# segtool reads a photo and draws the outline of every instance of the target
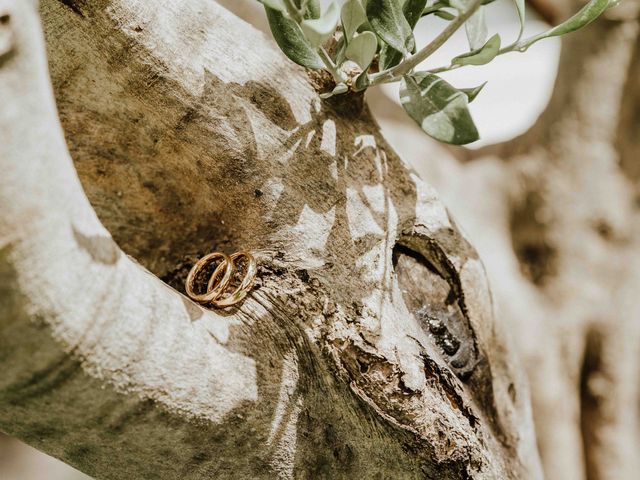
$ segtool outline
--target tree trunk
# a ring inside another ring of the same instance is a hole
[[[0,291],[0,428],[97,478],[540,478],[527,383],[500,317],[495,317],[483,266],[433,190],[410,171],[386,143],[359,96],[320,102],[317,92],[327,81],[291,64],[276,51],[267,38],[211,1],[157,2],[149,0],[45,0],[41,6],[53,90],[69,151],[56,112],[34,0],[0,0],[0,163]],[[254,251],[260,262],[259,285],[239,308],[223,311],[206,310],[181,295],[185,274],[198,256],[214,250],[233,251]]]
[[[420,157],[425,145],[416,144],[414,156],[422,160],[421,177],[431,180],[464,228],[486,265],[499,316],[508,326],[528,371],[537,439],[547,479],[636,479],[640,466],[636,448],[640,443],[640,368],[640,308],[636,298],[640,287],[640,189],[639,148],[640,50],[637,0],[611,10],[584,30],[565,37],[555,93],[546,111],[528,133],[507,143],[460,156],[460,162],[442,150],[433,161]],[[557,2],[561,18],[580,6],[571,2]]]

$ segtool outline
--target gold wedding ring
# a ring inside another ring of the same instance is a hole
[[[257,263],[254,257],[248,252],[241,251],[228,256],[219,252],[215,252],[202,257],[192,268],[187,277],[185,289],[190,298],[200,303],[209,304],[219,308],[233,306],[244,299],[253,285],[257,272]],[[203,294],[197,294],[194,290],[194,283],[197,275],[208,265],[217,258],[222,260],[211,275],[207,285],[207,291]],[[229,295],[223,296],[233,276],[236,266],[236,260],[243,257],[246,261],[246,271],[238,287]]]
[[[190,271],[187,277],[185,287],[186,292],[190,298],[199,303],[208,303],[220,296],[227,287],[233,275],[233,264],[230,259],[226,254],[219,252],[216,252],[206,255],[197,261]],[[215,288],[207,288],[207,292],[203,294],[197,294],[194,289],[194,283],[198,273],[214,260],[222,259],[221,263],[219,264],[214,273],[219,271],[219,269],[224,268],[224,274],[221,280]]]
[[[231,306],[241,301],[247,294],[250,290],[256,277],[257,269],[257,263],[254,257],[249,252],[237,252],[230,256],[231,263],[235,266],[235,260],[241,257],[245,258],[247,262],[246,272],[240,285],[229,296],[219,299],[213,299],[212,304],[217,307],[226,307]],[[219,266],[211,277],[208,283],[207,290],[212,291],[216,285],[216,281],[219,274]]]

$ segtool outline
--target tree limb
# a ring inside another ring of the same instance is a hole
[[[10,53],[0,66],[0,89],[11,99],[0,111],[2,176],[0,227],[1,256],[0,363],[5,371],[0,388],[0,428],[98,478],[278,478],[338,476],[370,478],[374,476],[460,478],[535,478],[539,473],[526,389],[499,323],[494,320],[483,267],[431,189],[415,177],[385,143],[367,112],[348,104],[321,104],[309,76],[280,57],[262,36],[210,1],[156,3],[151,1],[45,2],[42,8],[55,95],[67,141],[90,205],[84,194],[66,150],[50,90],[37,18],[32,3],[2,0],[11,21],[0,26],[16,38]],[[123,250],[178,290],[193,258],[210,250],[248,249],[257,253],[262,265],[259,288],[235,311],[217,313],[201,309],[151,275],[116,246],[91,207]],[[393,268],[401,245],[418,259],[417,270],[428,279],[419,293],[427,313],[411,311]],[[442,317],[463,349],[449,356],[424,318]]]

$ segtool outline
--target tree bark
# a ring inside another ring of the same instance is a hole
[[[640,310],[635,298],[640,288],[638,146],[639,51],[638,2],[624,2],[619,9],[613,9],[584,30],[564,38],[557,83],[549,107],[530,131],[508,143],[459,156],[462,162],[440,150],[434,160],[421,157],[424,146],[417,143],[415,155],[422,165],[421,176],[432,182],[463,226],[486,264],[499,315],[514,335],[515,344],[525,362],[531,388],[536,433],[546,479],[634,479],[640,467],[635,447],[640,444],[639,411]],[[573,2],[557,2],[562,18],[580,6]]]
[[[211,1],[155,2],[148,0],[46,0],[41,7],[53,89],[68,149],[56,114],[35,2],[0,0],[0,90],[6,99],[0,109],[0,288],[3,292],[0,307],[0,429],[98,478],[540,478],[527,384],[500,318],[494,316],[483,265],[431,187],[412,174],[384,140],[360,97],[321,102],[317,94],[327,83],[285,60],[264,36]],[[181,294],[185,274],[198,256],[211,251],[255,251],[261,265],[258,286],[240,308],[219,312],[198,307]]]

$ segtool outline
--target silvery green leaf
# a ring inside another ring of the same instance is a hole
[[[345,54],[347,58],[355,62],[364,70],[368,67],[373,59],[377,49],[378,44],[377,41],[377,37],[371,32],[366,31],[353,37],[346,50]]]
[[[345,38],[349,41],[360,26],[367,21],[366,14],[360,0],[347,0],[343,5],[341,11],[341,17]]]
[[[346,93],[348,91],[348,87],[347,85],[343,83],[338,83],[331,92],[328,92],[320,94],[321,99],[326,99],[331,97],[335,95]]]
[[[501,43],[499,34],[495,34],[480,48],[470,52],[457,56],[451,61],[452,65],[483,65],[492,61],[499,52]]]
[[[380,50],[379,59],[380,70],[385,70],[392,67],[396,65],[402,61],[403,57],[402,53],[394,49],[387,44],[383,44]]]
[[[425,8],[422,13],[422,16],[425,16],[435,12],[443,8],[450,7],[454,6],[450,4],[449,1],[448,1],[439,0],[425,7]]]
[[[265,6],[283,13],[287,13],[287,8],[284,2],[284,0],[257,0]]]
[[[400,88],[400,99],[403,106],[411,118],[415,120],[425,132],[434,138],[443,142],[461,145],[476,141],[479,136],[468,108],[468,96],[463,92],[456,89],[438,76],[424,72],[419,72],[403,76]]]
[[[396,0],[368,0],[366,7],[366,11],[367,17],[374,31],[384,42],[405,55],[411,54],[415,47],[415,42],[411,28],[403,13],[400,3]]]
[[[545,37],[558,36],[573,32],[587,25],[593,21],[603,12],[609,7],[609,0],[592,0],[575,14],[567,20],[546,32]]]
[[[271,31],[276,42],[285,55],[297,64],[313,69],[322,69],[324,65],[321,59],[305,37],[298,24],[294,21],[288,18],[281,12],[277,10],[265,7],[268,20]]]
[[[465,23],[465,29],[467,37],[471,50],[475,50],[481,48],[486,41],[488,35],[488,31],[486,23],[484,7],[481,6]]]
[[[325,13],[316,19],[306,19],[301,22],[300,26],[305,36],[313,47],[319,47],[325,41],[332,36],[336,29],[339,19],[339,9],[335,1],[332,1]]]
[[[436,16],[445,20],[450,21],[456,18],[456,16],[449,12],[444,10],[436,10],[432,12],[435,16]]]
[[[563,35],[579,29],[587,25],[597,18],[603,12],[608,8],[611,0],[590,0],[584,7],[571,17],[557,26],[539,34],[521,41],[517,45],[517,49],[521,51],[525,50],[538,41],[546,38]]]
[[[364,70],[363,72],[356,77],[354,84],[354,91],[360,91],[364,90],[369,86],[370,82],[370,80],[368,74],[368,70]]]
[[[423,10],[422,16],[426,16],[432,14],[449,21],[454,19],[455,15],[443,9],[446,8],[450,8],[452,5],[447,1],[439,0],[428,6]]]
[[[468,99],[468,102],[471,103],[477,96],[484,87],[485,86],[487,82],[483,82],[480,86],[473,88],[466,88],[458,89],[466,95],[467,95]]]
[[[405,0],[402,10],[405,17],[412,30],[414,29],[419,19],[420,19],[425,8],[428,0]]]
[[[316,19],[320,17],[321,13],[321,9],[320,0],[294,0],[296,5],[299,9],[303,9],[303,14],[304,18],[312,19]]]
[[[412,31],[421,17],[428,0],[407,0],[403,6],[403,13]],[[383,70],[397,65],[403,58],[403,53],[386,44],[381,48],[380,55],[380,65]],[[414,48],[411,52],[415,51],[415,43]]]
[[[347,43],[344,35],[341,35],[337,41],[335,48],[336,53],[335,56],[335,62],[338,66],[342,64],[345,60],[345,54]]]

